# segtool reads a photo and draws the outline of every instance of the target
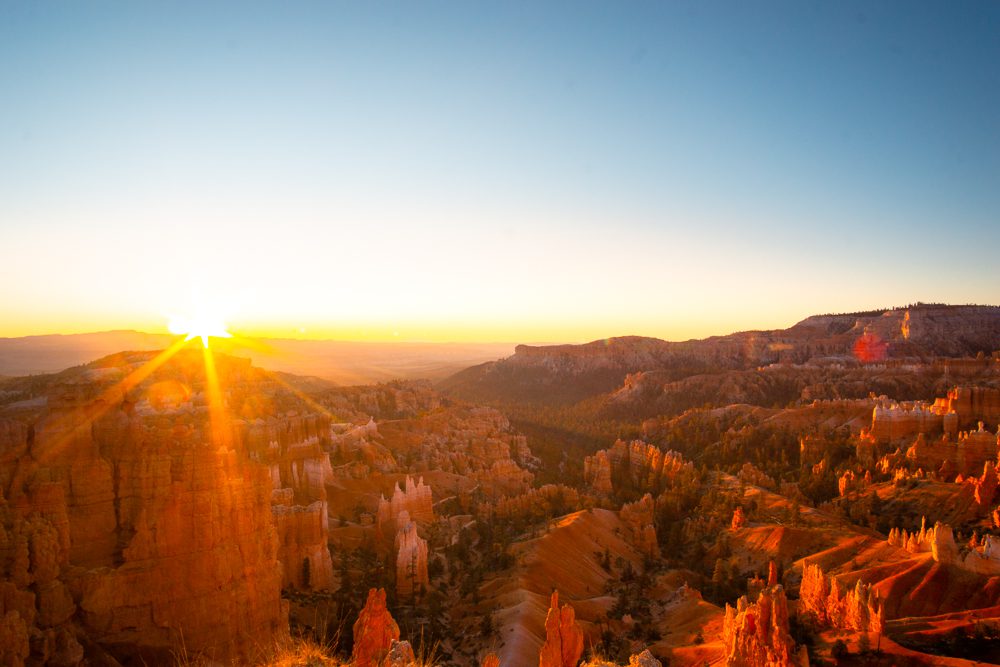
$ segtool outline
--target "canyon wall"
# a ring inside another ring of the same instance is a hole
[[[189,650],[220,660],[248,658],[254,647],[263,646],[287,632],[287,609],[280,597],[282,571],[270,506],[272,481],[267,467],[251,461],[240,447],[240,434],[230,426],[211,422],[206,394],[196,388],[187,400],[155,408],[141,388],[127,381],[152,355],[137,355],[135,361],[79,371],[56,385],[48,395],[48,407],[34,423],[13,425],[8,421],[3,429],[0,517],[0,568],[4,576],[4,615],[12,644],[24,648],[27,634],[44,638],[30,646],[41,656],[67,650],[66,633],[73,627],[120,655],[139,655],[152,660],[163,659],[182,644]],[[226,363],[224,370],[235,385],[248,380],[249,364]],[[30,657],[18,648],[18,659]]]

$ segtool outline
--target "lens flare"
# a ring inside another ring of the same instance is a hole
[[[177,335],[186,335],[185,342],[199,337],[206,349],[209,345],[209,338],[229,338],[233,336],[227,331],[222,316],[202,313],[192,317],[177,317],[170,320],[167,326],[170,332]]]

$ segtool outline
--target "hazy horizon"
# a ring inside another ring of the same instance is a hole
[[[436,340],[404,339],[397,337],[382,339],[358,339],[299,335],[253,336],[233,328],[233,333],[242,340],[265,339],[309,343],[337,343],[367,345],[414,345],[457,346],[468,345],[472,346],[581,344],[614,338],[637,336],[655,338],[670,342],[680,342],[735,334],[743,332],[787,329],[810,317],[830,315],[848,315],[872,311],[886,311],[906,308],[915,304],[900,304],[896,305],[872,308],[867,311],[857,309],[849,311],[831,313],[817,312],[805,315],[783,326],[768,328],[758,327],[728,331],[719,331],[700,336],[682,339],[672,339],[661,336],[623,332],[583,339],[557,340],[532,340],[522,339],[500,340]],[[143,330],[131,328],[77,331],[33,333],[16,336],[0,335],[0,340],[53,336],[80,336],[110,334],[134,334],[146,336],[163,336],[180,339],[184,334],[171,333],[165,326],[157,330]],[[920,305],[933,306],[940,305],[950,307],[973,306],[992,308],[1000,308],[1000,304],[940,303],[919,302]]]
[[[1000,6],[987,2],[745,6],[714,3],[682,4],[407,5],[185,6],[7,3],[0,10],[0,91],[0,336],[124,329],[163,331],[171,319],[207,316],[246,336],[369,341],[585,341],[626,333],[681,341],[746,330],[784,328],[814,313],[854,311],[919,301],[994,303],[1000,301],[1000,266],[989,241],[1000,213],[1000,87],[998,79]]]

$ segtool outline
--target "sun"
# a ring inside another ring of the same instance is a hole
[[[190,317],[176,317],[171,319],[168,324],[168,328],[171,333],[178,335],[186,335],[186,342],[195,338],[200,338],[205,349],[209,346],[209,338],[232,338],[231,334],[227,331],[223,318],[218,315],[206,313],[199,313]]]

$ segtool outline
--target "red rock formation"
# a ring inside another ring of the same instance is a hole
[[[866,471],[864,476],[860,477],[850,470],[846,470],[838,480],[838,493],[842,497],[854,492],[860,491],[870,486],[872,481],[870,472]]]
[[[959,433],[956,451],[957,466],[960,472],[966,475],[973,474],[981,469],[982,465],[987,462],[996,462],[998,454],[998,441],[1000,437],[984,429],[983,423],[979,421],[978,430]]]
[[[876,593],[859,579],[852,588],[843,593],[838,581],[825,575],[819,565],[805,564],[800,589],[799,613],[814,620],[819,626],[867,632],[883,632],[885,627],[884,606]]]
[[[723,625],[723,641],[725,653],[725,665],[733,667],[781,667],[798,665],[794,642],[789,634],[787,600],[783,590],[779,585],[763,590],[755,603],[750,603],[745,596],[740,598],[735,608],[727,604]]]
[[[157,399],[165,412],[157,412],[144,393],[149,385],[130,379],[154,354],[120,355],[112,365],[75,372],[51,391],[48,412],[38,421],[5,482],[9,497],[0,500],[0,531],[13,549],[0,551],[0,568],[8,585],[3,602],[4,633],[36,636],[31,648],[39,655],[73,656],[78,650],[65,631],[72,622],[93,641],[129,645],[167,656],[182,636],[188,650],[223,660],[244,657],[252,647],[244,642],[248,635],[265,644],[287,631],[286,613],[280,599],[280,567],[270,509],[271,482],[267,469],[225,444],[240,445],[231,432],[211,430],[202,392],[195,391],[183,406]],[[181,355],[163,372],[181,376],[187,386],[198,387],[195,369],[202,369],[201,353],[193,359]],[[234,389],[248,381],[249,365],[217,359],[218,371]],[[10,645],[19,653],[24,643],[12,635]]]
[[[937,405],[929,405],[922,401],[895,403],[883,397],[873,410],[872,423],[870,434],[877,442],[885,443],[913,436],[922,433],[927,434],[944,431],[944,417],[948,410]]]
[[[530,520],[536,520],[550,516],[554,513],[560,514],[580,508],[580,499],[579,492],[574,488],[562,485],[547,484],[541,487],[532,489],[525,493],[512,496],[503,496],[493,504],[484,503],[483,508],[487,516],[491,513],[499,518],[508,519],[520,518]]]
[[[870,466],[874,464],[875,460],[875,440],[868,430],[863,430],[858,437],[855,448],[856,456],[861,463],[866,466]]]
[[[652,655],[648,649],[638,654],[631,655],[628,664],[624,667],[662,667],[662,663]],[[580,667],[618,667],[617,663],[598,658],[593,658],[580,664]]]
[[[405,510],[400,516],[401,521],[405,521],[396,536],[396,546],[397,550],[396,569],[397,595],[402,599],[409,599],[429,586],[428,567],[428,542],[418,535],[416,523],[407,520],[407,514]]]
[[[384,659],[380,664],[380,667],[416,667],[416,659],[411,644],[407,641],[393,641]]]
[[[975,500],[982,508],[987,509],[992,502],[998,483],[997,473],[994,465],[992,461],[987,461],[984,465],[982,476],[975,481]]]
[[[891,529],[888,538],[888,544],[904,549],[911,553],[931,552],[934,560],[943,563],[951,563],[957,560],[958,550],[951,527],[938,521],[932,529],[926,529],[926,521],[922,519],[921,531],[912,533],[896,528]]]
[[[619,514],[623,523],[628,527],[632,541],[637,547],[640,552],[654,558],[659,556],[659,548],[654,524],[655,504],[651,495],[647,493],[640,500],[633,503],[627,503],[623,505]]]
[[[680,454],[672,451],[663,452],[655,446],[639,440],[627,442],[618,439],[610,449],[599,451],[584,460],[585,481],[598,491],[606,493],[611,491],[613,484],[622,483],[637,491],[657,493],[676,479],[678,475],[689,474],[693,471],[693,464],[686,462]]]
[[[396,483],[391,499],[387,500],[383,495],[379,501],[376,516],[376,530],[383,549],[387,550],[393,543],[400,526],[398,517],[405,511],[409,520],[420,522],[426,525],[434,521],[433,500],[430,486],[425,484],[420,477],[416,484],[408,474],[405,479],[405,490]]]
[[[662,667],[662,663],[652,655],[648,649],[643,651],[639,654],[630,656],[628,667]]]
[[[352,663],[354,667],[378,667],[388,654],[394,642],[398,642],[400,634],[398,626],[387,609],[385,589],[370,589],[366,603],[353,627],[354,646],[352,653]]]
[[[328,526],[327,505],[325,501],[317,501],[307,506],[288,504],[272,504],[272,512],[278,539],[278,558],[284,564],[282,586],[305,590],[320,590],[329,588],[333,579],[333,565],[328,546]]]
[[[984,420],[993,423],[1000,422],[1000,389],[981,387],[958,386],[948,392],[946,399],[937,399],[950,411],[954,411],[958,417],[958,427],[962,428],[972,425],[978,420]]]
[[[758,486],[766,489],[773,490],[777,489],[777,484],[774,479],[759,469],[751,463],[748,462],[743,464],[738,474],[738,478],[742,481],[747,484]]]
[[[469,476],[476,480],[487,496],[496,498],[500,496],[526,492],[529,488],[534,476],[531,472],[523,469],[514,461],[510,459],[502,459],[493,462],[488,469],[475,471]]]
[[[600,493],[611,493],[613,489],[611,478],[611,464],[607,450],[600,450],[592,456],[585,457],[584,464],[584,479],[592,488]]]
[[[767,587],[773,587],[778,585],[778,569],[777,565],[774,560],[770,560],[768,567],[768,574]]]
[[[980,422],[979,430],[957,433],[957,443],[944,435],[937,438],[928,438],[923,434],[918,434],[914,442],[906,451],[906,458],[915,465],[926,470],[940,470],[943,476],[952,478],[957,472],[965,476],[978,473],[986,462],[996,461],[1000,447],[997,435],[985,430]]]
[[[811,465],[816,463],[824,458],[827,443],[825,439],[821,437],[813,435],[807,435],[800,438],[800,465]]]
[[[539,667],[577,667],[583,651],[584,634],[575,620],[575,613],[572,607],[566,603],[560,610],[558,596],[558,591],[554,591],[551,598],[549,610],[545,621],[546,639],[541,648],[539,659]]]
[[[742,528],[746,525],[746,518],[744,513],[742,507],[738,507],[734,510],[731,522],[731,528],[734,530],[738,530]]]
[[[385,445],[395,452],[406,452],[411,465],[417,468],[450,472],[476,480],[487,495],[493,498],[520,493],[529,490],[534,475],[528,470],[540,464],[528,449],[525,436],[515,433],[504,415],[491,408],[473,408],[463,407],[443,410],[419,418],[385,423],[380,427]]]

